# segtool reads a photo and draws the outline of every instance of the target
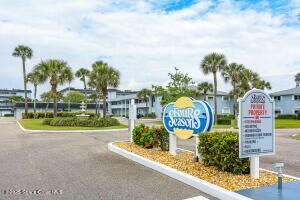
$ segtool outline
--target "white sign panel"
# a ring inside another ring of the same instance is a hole
[[[263,155],[270,155],[275,153],[275,141],[274,106],[274,102],[267,93],[261,90],[255,89],[250,90],[252,91],[248,91],[240,101],[239,132],[239,158],[262,156]]]

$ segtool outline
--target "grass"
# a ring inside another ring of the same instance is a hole
[[[300,134],[294,134],[290,136],[291,138],[296,140],[300,140]]]
[[[276,118],[275,123],[276,128],[300,128],[300,120],[286,119],[277,119]]]
[[[20,123],[25,129],[34,130],[99,130],[116,129],[127,128],[127,126],[125,125],[114,126],[108,127],[82,127],[58,126],[42,125],[43,119],[22,119],[18,121],[20,122]]]
[[[300,120],[288,119],[276,119],[275,122],[275,127],[276,129],[291,128],[300,128]],[[235,120],[232,120],[231,123],[231,125],[222,125],[218,124],[213,126],[214,129],[224,129],[234,127],[232,128],[237,128],[237,125]],[[162,121],[151,121],[151,123],[159,125],[163,125]]]

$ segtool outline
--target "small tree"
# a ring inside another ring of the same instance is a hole
[[[43,61],[38,64],[34,69],[40,71],[43,75],[43,82],[46,82],[48,79],[51,86],[51,93],[53,100],[53,112],[55,118],[57,115],[57,89],[58,85],[62,85],[66,83],[71,81],[73,78],[73,74],[71,69],[67,63],[67,62],[60,60],[52,59],[48,59],[50,60]]]
[[[72,91],[68,93],[67,93],[65,97],[63,97],[63,101],[65,102],[80,103],[85,100],[85,96],[81,93],[77,91]]]
[[[33,71],[27,75],[27,81],[33,84],[34,86],[34,101],[33,99],[34,105],[34,113],[36,113],[36,105],[37,97],[36,99],[37,91],[37,87],[39,83],[40,85],[43,81],[43,75],[40,71],[36,70]],[[35,118],[35,115],[34,116]]]
[[[149,89],[145,88],[141,90],[137,93],[137,97],[141,100],[145,101],[146,102],[146,106],[148,109],[148,101],[152,94],[152,91]]]
[[[222,54],[214,53],[212,53],[205,56],[200,65],[200,68],[204,74],[213,74],[214,84],[214,122],[216,125],[217,121],[217,79],[217,72],[222,72],[225,67],[226,67],[227,63],[225,56]]]
[[[99,92],[99,95],[103,95],[103,117],[107,116],[106,115],[106,108],[107,110],[106,101],[108,91],[108,87],[112,87],[114,88],[118,87],[120,80],[120,72],[116,69],[112,67],[108,66],[108,64],[103,62],[104,61],[96,61],[92,66],[92,70],[90,74],[90,76],[89,85],[94,88]]]
[[[213,92],[213,85],[211,83],[207,82],[202,82],[198,84],[197,87],[198,91],[203,95],[204,95],[206,99],[206,97],[208,93],[209,92]]]
[[[158,86],[152,86],[153,91],[153,95],[158,96],[162,96],[161,105],[165,105],[171,102],[175,102],[179,97],[183,96],[192,97],[196,98],[200,96],[199,92],[195,89],[191,89],[191,87],[194,83],[191,77],[190,78],[188,74],[185,74],[179,71],[179,69],[175,68],[175,73],[169,73],[168,76],[170,77],[170,81],[166,87]]]
[[[29,117],[28,116],[28,103],[27,88],[27,84],[26,69],[25,62],[26,64],[26,59],[31,59],[33,55],[33,50],[29,47],[22,45],[18,45],[14,50],[12,54],[12,56],[16,57],[20,57],[22,59],[23,75],[24,88],[25,104],[25,118]]]
[[[88,75],[89,77],[90,72],[89,70],[84,68],[80,68],[80,69],[76,71],[75,76],[81,80],[82,81],[84,85],[85,99],[87,99],[87,84],[86,86],[87,80]]]

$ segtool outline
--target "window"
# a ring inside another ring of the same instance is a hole
[[[281,96],[274,96],[274,100],[276,101],[280,101],[281,100]]]
[[[230,114],[230,108],[228,107],[223,107],[222,110],[222,114]]]
[[[229,99],[229,97],[227,96],[222,96],[222,100],[224,101],[228,101]]]
[[[299,102],[300,98],[300,95],[294,95],[294,100],[298,100]]]
[[[281,110],[275,110],[275,114],[281,114]]]
[[[208,96],[208,100],[213,100],[215,98],[212,96]]]

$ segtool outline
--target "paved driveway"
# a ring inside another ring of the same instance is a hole
[[[107,143],[113,141],[126,139],[128,135],[127,131],[119,132],[114,132],[82,134],[78,133],[60,134],[27,134],[22,132],[14,121],[8,120],[0,120],[0,199],[83,199],[85,200],[96,199],[184,199],[204,194],[193,188],[178,181],[128,160],[107,150]],[[29,194],[35,192],[40,194]]]

